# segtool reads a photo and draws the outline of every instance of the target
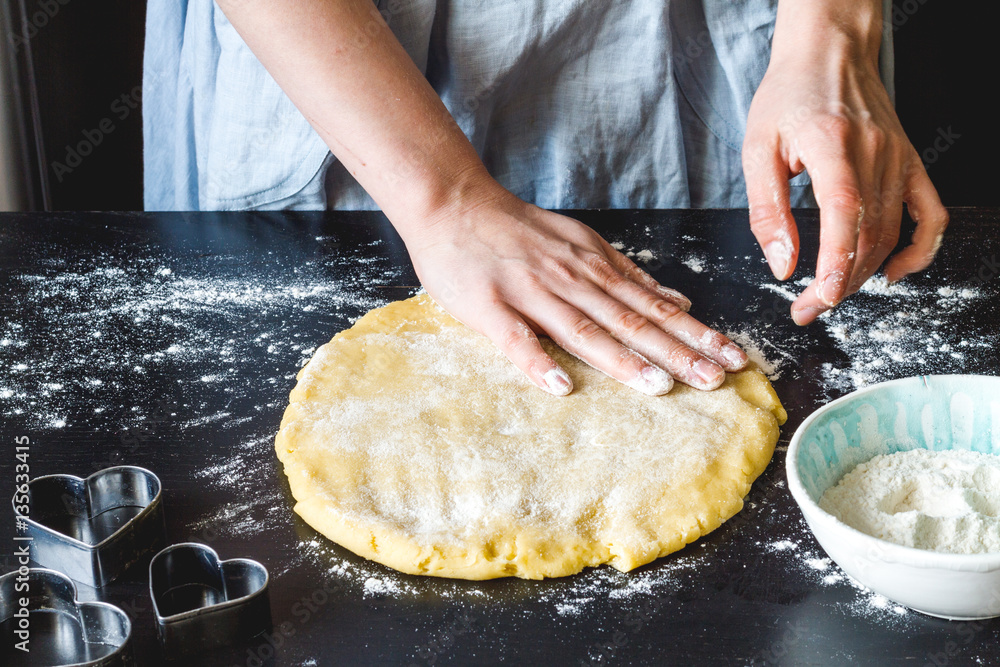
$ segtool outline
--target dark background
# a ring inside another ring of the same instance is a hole
[[[141,114],[136,109],[122,121],[110,111],[115,100],[140,86],[145,12],[144,0],[2,0],[16,19],[22,13],[38,26],[29,49],[15,47],[23,92],[30,91],[32,79],[37,93],[38,127],[51,208],[58,210],[142,210]],[[980,3],[955,3],[944,0],[907,0],[894,2],[897,107],[903,126],[918,151],[932,150],[940,131],[960,136],[945,152],[933,153],[929,173],[947,206],[1000,206],[1000,190],[986,180],[997,171],[987,167],[998,153],[997,132],[986,116],[996,112],[988,101],[1000,59],[992,22],[983,17]],[[52,162],[65,160],[67,146],[81,142],[84,130],[93,130],[103,118],[110,118],[116,127],[81,165],[59,181],[53,173]],[[41,208],[42,180],[36,157],[31,171],[35,208]],[[30,106],[30,95],[25,95],[24,105]]]

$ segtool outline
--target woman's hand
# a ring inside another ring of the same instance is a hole
[[[686,313],[691,302],[677,291],[663,287],[588,227],[573,219],[522,202],[484,175],[469,205],[445,209],[420,225],[399,228],[420,230],[403,236],[424,288],[456,318],[490,338],[537,386],[555,395],[566,395],[572,390],[572,380],[543,349],[536,336],[546,334],[567,351],[623,383],[646,394],[659,395],[670,391],[674,378],[699,389],[716,389],[724,380],[726,371],[738,371],[748,362],[744,352],[723,335],[705,326]]]
[[[797,324],[807,324],[854,292],[880,267],[898,241],[903,202],[917,225],[911,245],[892,258],[885,270],[891,282],[928,267],[939,246],[949,219],[917,153],[905,135],[878,74],[877,61],[882,26],[879,0],[829,0],[819,3],[793,3],[783,0],[779,5],[770,65],[751,105],[742,155],[750,208],[750,224],[775,276],[782,281],[792,275],[798,258],[798,234],[789,204],[789,178],[808,169],[820,211],[820,248],[815,278],[792,305],[792,316]]]
[[[540,387],[559,396],[572,391],[572,380],[543,350],[536,336],[545,333],[568,351],[631,387],[652,395],[669,392],[674,378],[704,390],[723,383],[724,370],[738,370],[746,364],[746,355],[722,335],[704,326],[685,313],[691,302],[677,292],[662,287],[582,223],[526,204],[491,179],[471,144],[369,0],[287,0],[277,3],[260,0],[219,0],[234,27],[344,165],[377,202],[403,238],[426,290],[453,315],[487,336]]]

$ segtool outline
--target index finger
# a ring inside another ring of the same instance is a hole
[[[743,147],[742,158],[748,201],[749,218],[751,230],[761,246],[772,272],[778,280],[784,280],[792,276],[798,257],[798,237],[797,228],[791,212],[790,202],[789,169],[782,159],[776,146],[755,142],[748,138]]]

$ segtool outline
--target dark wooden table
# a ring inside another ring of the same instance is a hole
[[[928,352],[901,356],[887,347],[878,380],[922,373],[998,373],[1000,354],[993,344],[1000,329],[998,210],[955,209],[947,241],[932,269],[906,282],[911,296],[860,295],[850,302],[855,314],[839,330],[823,324],[798,329],[787,316],[788,302],[762,262],[743,211],[583,211],[574,214],[626,249],[651,251],[647,267],[657,278],[691,296],[695,315],[714,326],[764,339],[763,352],[783,364],[775,386],[790,414],[773,462],[751,491],[745,511],[713,533],[680,552],[624,576],[603,568],[557,581],[456,582],[404,576],[333,546],[298,519],[271,444],[296,373],[311,351],[372,306],[410,295],[416,283],[404,247],[384,218],[376,213],[74,214],[0,214],[0,413],[3,417],[0,498],[12,497],[15,437],[30,437],[31,476],[56,473],[83,474],[124,462],[151,468],[164,481],[168,542],[206,541],[225,558],[247,556],[268,565],[275,634],[217,654],[197,656],[185,662],[229,665],[398,664],[647,664],[936,665],[1000,663],[1000,622],[953,623],[898,609],[847,581],[810,536],[784,484],[784,447],[806,415],[851,387],[830,382],[831,372],[852,366],[852,350],[841,342],[872,319],[900,316],[912,338],[927,321]],[[160,665],[144,567],[139,565],[102,591],[81,589],[79,597],[105,599],[122,606],[133,618],[135,651],[140,665]],[[804,259],[796,280],[812,271],[818,232],[815,212],[797,212],[803,232]],[[14,570],[12,509],[0,511],[0,571]],[[951,289],[969,289],[977,297],[961,307],[944,306]],[[877,361],[882,352],[876,340],[865,358]]]

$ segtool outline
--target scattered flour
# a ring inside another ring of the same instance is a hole
[[[517,580],[471,581],[406,575],[359,557],[317,535],[316,538],[300,540],[295,551],[296,559],[273,572],[276,579],[296,567],[308,566],[320,569],[330,581],[343,588],[346,593],[367,597],[422,598],[428,596],[472,602],[486,600],[493,606],[509,605],[524,596],[548,606],[555,616],[582,616],[594,605],[601,606],[613,601],[628,605],[642,599],[662,597],[676,591],[687,578],[695,577],[706,561],[698,551],[690,549],[657,562],[656,566],[625,574],[607,566],[589,569],[575,576],[536,582]]]
[[[689,255],[680,261],[692,271],[699,274],[704,272],[706,268],[706,262],[705,258],[697,255]]]
[[[779,379],[784,368],[795,363],[794,357],[787,351],[762,336],[759,332],[741,331],[730,330],[726,332],[727,337],[742,348],[752,362],[757,365],[764,374],[772,381]]]
[[[656,257],[652,251],[648,249],[644,249],[639,251],[635,253],[635,258],[645,263],[648,263],[656,259]]]
[[[856,467],[825,493],[820,502],[821,507],[854,528],[870,535],[901,545],[942,552],[959,553],[1000,553],[1000,457],[978,452],[959,450],[937,451],[917,449],[878,456]]]
[[[633,260],[637,260],[643,263],[648,264],[656,260],[657,258],[655,253],[649,249],[636,250],[632,247],[626,246],[626,244],[620,241],[613,241],[609,245]]]
[[[766,283],[762,286],[768,290],[773,292],[785,298],[790,302],[795,300],[797,298],[797,294],[787,287],[781,284],[774,284]]]
[[[563,616],[581,616],[587,605],[595,600],[593,597],[580,597],[582,598],[568,599],[562,602],[556,603],[555,608],[558,615]]]
[[[806,565],[815,570],[822,571],[829,569],[832,563],[832,560],[828,558],[808,558],[804,561]]]
[[[95,468],[136,462],[137,443],[177,438],[200,443],[192,476],[214,500],[204,514],[186,525],[183,538],[210,544],[216,539],[279,539],[294,520],[291,503],[280,486],[281,472],[273,450],[275,418],[285,406],[297,369],[341,326],[395,296],[381,286],[397,279],[401,269],[384,256],[359,264],[355,252],[326,255],[283,268],[278,263],[248,271],[245,258],[222,253],[187,258],[182,266],[166,266],[162,256],[125,256],[112,250],[90,254],[68,253],[55,248],[27,275],[11,275],[11,282],[25,305],[22,319],[6,318],[0,326],[0,416],[24,420],[34,429],[88,428],[122,434],[122,442],[107,460],[94,460]]]
[[[232,379],[286,385],[288,359],[301,366],[316,343],[298,322],[302,313],[317,312],[348,319],[388,301],[378,288],[401,272],[386,259],[360,266],[351,252],[307,261],[279,272],[272,267],[250,273],[238,258],[215,254],[188,261],[183,269],[165,267],[162,257],[124,257],[110,250],[89,255],[52,251],[33,273],[10,276],[26,306],[23,321],[7,318],[0,326],[0,415],[25,419],[32,428],[60,428],[86,420],[76,407],[89,402],[88,415],[126,409],[134,393],[145,395],[167,375],[180,389],[196,382],[237,393]],[[199,426],[198,419],[214,419],[210,414],[190,418],[189,426]],[[264,378],[261,358],[274,360]],[[149,415],[129,415],[135,424]],[[44,321],[46,326],[27,326],[28,321]]]
[[[853,617],[866,617],[887,627],[905,621],[914,615],[910,610],[873,591],[845,573],[818,547],[814,548],[815,542],[804,520],[800,518],[796,525],[797,534],[788,539],[777,540],[761,546],[773,557],[780,560],[789,572],[803,577],[808,585],[822,587],[845,587],[853,593],[849,601],[840,605],[842,612]]]
[[[383,579],[374,577],[370,577],[365,580],[363,587],[365,597],[395,595],[399,594],[401,590],[399,585],[390,579]]]
[[[889,283],[885,276],[881,275],[875,275],[863,284],[859,291],[863,293],[885,296],[901,296],[908,297],[913,296],[914,292],[904,282]],[[806,286],[812,281],[812,277],[799,280],[799,285]]]
[[[945,287],[922,289],[903,282],[891,284],[880,274],[868,280],[857,293],[820,317],[818,323],[845,354],[845,364],[823,363],[820,368],[824,389],[830,394],[841,394],[889,379],[929,373],[970,373],[969,361],[975,357],[976,351],[993,347],[989,334],[969,330],[967,313],[984,298],[979,290],[966,287]],[[786,285],[766,282],[761,287],[790,302],[798,295]],[[765,311],[772,321],[777,317],[787,317],[787,311],[781,308]],[[796,286],[804,287],[811,283],[812,276],[797,280]],[[753,332],[768,328],[770,321]],[[783,345],[782,350],[792,352],[789,345]],[[795,356],[801,357],[804,351],[798,350]]]

